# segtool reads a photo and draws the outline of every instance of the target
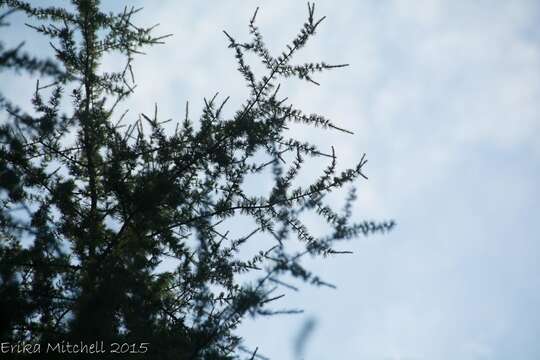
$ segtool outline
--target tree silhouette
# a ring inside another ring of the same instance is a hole
[[[344,188],[364,176],[365,157],[345,171],[338,171],[335,151],[322,151],[314,144],[297,140],[286,128],[291,123],[349,133],[319,114],[306,114],[279,95],[279,82],[292,76],[316,84],[314,73],[345,66],[322,63],[292,64],[293,57],[312,37],[324,18],[315,19],[314,5],[308,4],[308,16],[300,31],[278,56],[271,55],[256,24],[257,11],[249,23],[250,40],[242,43],[225,33],[250,93],[243,105],[229,118],[222,114],[228,98],[218,100],[218,95],[206,100],[201,118],[193,123],[186,103],[185,118],[177,123],[175,130],[170,132],[155,112],[129,122],[126,113],[118,114],[117,106],[135,90],[132,62],[144,47],[159,44],[168,36],[153,36],[154,28],[137,27],[131,19],[140,9],[126,8],[121,13],[104,13],[97,0],[73,0],[74,11],[56,7],[37,7],[23,1],[5,0],[2,8],[25,13],[35,31],[49,38],[56,61],[41,60],[0,46],[0,68],[35,71],[49,80],[47,85],[37,82],[32,100],[33,114],[20,110],[2,97],[3,117],[0,132],[0,337],[1,341],[39,343],[94,341],[132,344],[125,355],[158,359],[231,359],[241,357],[241,340],[234,331],[244,317],[290,312],[274,309],[272,303],[281,297],[275,290],[287,285],[282,277],[289,275],[316,286],[328,284],[302,265],[303,257],[339,254],[333,247],[335,242],[392,229],[394,222],[351,222],[351,209],[356,193],[351,190],[342,212],[328,205],[327,194]],[[327,160],[328,166],[308,185],[298,181],[306,159]],[[332,228],[328,234],[314,235],[301,219],[307,213],[315,213]],[[109,53],[123,54],[126,64],[119,72],[103,72],[99,62]],[[255,195],[246,190],[245,182],[251,176],[266,176],[272,179],[272,188]],[[266,69],[266,75],[255,74],[245,58],[248,53],[256,54]],[[244,244],[255,241],[271,245],[245,257]],[[251,219],[252,228],[247,229],[234,224],[239,217]],[[158,267],[165,261],[170,269]],[[246,233],[231,236],[240,229]],[[51,359],[62,355],[49,353]]]

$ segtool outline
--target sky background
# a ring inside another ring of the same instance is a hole
[[[355,219],[396,219],[399,225],[390,235],[356,239],[345,246],[355,254],[309,262],[324,278],[338,286],[337,290],[305,287],[299,293],[289,292],[280,306],[305,309],[305,314],[246,321],[239,330],[249,348],[259,347],[259,353],[272,359],[461,360],[540,359],[540,244],[538,235],[540,160],[540,1],[454,0],[318,0],[317,13],[328,17],[311,43],[298,59],[351,64],[346,68],[317,76],[320,87],[297,81],[284,84],[283,94],[306,112],[319,112],[356,134],[309,132],[298,134],[319,143],[322,149],[335,145],[341,164],[355,162],[366,152],[369,162],[365,170],[370,180],[358,183],[358,201],[355,207]],[[258,21],[270,49],[276,53],[296,34],[308,13],[304,1],[138,1],[132,3],[146,7],[137,19],[143,24],[161,23],[157,33],[173,33],[167,44],[150,49],[135,62],[136,94],[122,106],[134,116],[139,112],[151,113],[156,102],[163,117],[181,119],[188,99],[196,119],[204,100],[216,92],[232,98],[227,110],[233,113],[247,93],[222,29],[240,40],[248,40],[247,24],[255,8],[260,5]],[[18,102],[28,102],[33,88],[19,78],[0,74],[0,88]],[[40,49],[43,45],[26,29],[15,26],[3,30],[2,37],[25,38],[28,46]],[[303,349],[294,348],[300,328],[311,319],[314,327]],[[123,1],[104,1],[105,7],[116,10]],[[116,65],[113,58],[105,60],[104,67]]]

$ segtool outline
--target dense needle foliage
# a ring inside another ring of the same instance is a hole
[[[347,133],[323,116],[303,113],[279,94],[279,82],[293,76],[316,84],[314,73],[342,66],[323,63],[292,64],[293,57],[312,37],[324,18],[316,19],[313,5],[309,5],[308,17],[298,34],[279,56],[271,55],[256,24],[256,12],[249,24],[250,40],[242,43],[225,33],[250,93],[241,108],[228,118],[222,113],[228,99],[207,99],[200,120],[192,122],[186,105],[186,115],[171,132],[156,113],[129,120],[126,113],[118,114],[117,105],[135,90],[132,60],[145,47],[161,43],[165,36],[153,36],[153,28],[138,28],[131,19],[139,10],[127,8],[122,13],[104,13],[96,0],[72,0],[74,11],[56,7],[37,7],[23,1],[3,0],[1,23],[5,25],[8,13],[16,10],[27,15],[28,25],[49,39],[56,61],[38,59],[22,52],[21,47],[6,50],[0,42],[0,70],[31,71],[40,75],[32,100],[33,112],[24,112],[8,102],[9,89],[3,89],[0,135],[0,334],[2,341],[56,342],[101,340],[107,342],[149,343],[148,359],[229,359],[256,356],[241,352],[241,340],[234,331],[245,316],[273,315],[285,275],[315,285],[328,285],[301,264],[304,257],[338,254],[333,245],[337,241],[390,230],[394,223],[351,222],[351,205],[355,198],[352,190],[342,211],[333,208],[326,202],[327,194],[347,187],[364,175],[365,158],[345,171],[338,171],[335,152],[319,150],[314,144],[297,140],[286,127],[292,122]],[[305,160],[314,157],[328,162],[326,169],[308,185],[297,181]],[[246,178],[265,174],[272,177],[274,186],[255,195],[246,189]],[[100,62],[107,53],[123,54],[126,64],[120,72],[103,72]],[[301,218],[308,213],[317,214],[332,230],[327,234],[313,234]],[[248,64],[246,54],[256,54],[266,69],[266,74],[255,74]],[[234,219],[249,218],[253,226],[237,237]],[[243,246],[253,241],[269,246],[246,258]],[[157,267],[165,261],[169,267]]]

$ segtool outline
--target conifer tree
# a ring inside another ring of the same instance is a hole
[[[304,257],[340,254],[333,246],[336,242],[392,229],[393,222],[353,222],[351,210],[356,194],[351,190],[342,211],[328,204],[327,194],[352,187],[357,179],[364,178],[365,157],[344,171],[338,171],[336,154],[295,138],[286,128],[291,122],[349,134],[322,115],[305,113],[281,95],[279,83],[293,76],[316,85],[315,73],[345,66],[320,63],[293,64],[293,58],[314,35],[324,18],[315,18],[315,6],[308,3],[308,16],[300,31],[277,57],[269,51],[256,24],[257,11],[249,22],[250,39],[244,43],[224,32],[249,92],[248,98],[232,116],[223,115],[227,100],[214,96],[206,101],[201,118],[193,122],[186,104],[185,118],[177,122],[175,130],[169,132],[155,109],[153,116],[142,114],[135,120],[117,110],[119,104],[135,91],[132,61],[144,48],[162,43],[166,36],[156,36],[154,27],[146,28],[133,24],[133,16],[140,10],[126,7],[121,13],[105,13],[98,0],[72,0],[74,11],[59,7],[38,7],[24,1],[3,0],[2,12],[20,11],[28,17],[28,26],[49,39],[56,61],[42,60],[22,53],[20,48],[5,50],[0,43],[0,70],[34,71],[40,76],[32,100],[33,112],[23,111],[1,96],[0,157],[0,338],[4,341],[49,342],[76,341],[137,344],[126,354],[134,358],[169,359],[220,359],[255,358],[255,352],[242,353],[241,340],[234,330],[246,316],[261,316],[293,311],[276,311],[280,288],[290,286],[283,280],[286,275],[316,286],[329,285],[301,264]],[[308,185],[297,181],[307,160],[327,160],[328,167]],[[244,185],[249,176],[272,176],[272,188],[253,195]],[[126,63],[120,71],[104,72],[99,61],[112,52],[123,54]],[[314,234],[302,220],[307,213],[317,214],[332,230],[327,234]],[[231,235],[236,218],[250,218],[254,226],[240,235]],[[246,259],[243,249],[249,241],[272,244]],[[255,74],[245,56],[250,53],[258,57],[266,69],[266,74]],[[163,261],[173,264],[166,270],[159,270]],[[290,244],[302,243],[301,249]]]

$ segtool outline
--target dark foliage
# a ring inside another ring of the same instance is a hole
[[[190,119],[188,110],[173,132],[167,130],[156,114],[129,122],[114,109],[135,89],[131,62],[143,47],[158,44],[167,36],[153,36],[153,28],[140,28],[131,21],[137,10],[128,8],[120,13],[103,13],[97,0],[73,0],[74,12],[54,7],[41,8],[22,1],[4,0],[1,10],[23,12],[29,18],[29,26],[49,39],[57,61],[41,60],[21,52],[21,48],[5,49],[0,42],[0,70],[31,71],[50,81],[45,87],[38,82],[32,100],[34,115],[22,111],[0,96],[3,116],[0,131],[0,339],[13,342],[91,341],[149,343],[148,359],[231,359],[243,357],[235,329],[244,317],[295,311],[273,310],[272,303],[281,297],[276,290],[289,285],[282,278],[288,275],[314,285],[328,285],[301,264],[305,256],[324,256],[340,253],[333,248],[334,242],[392,229],[393,223],[351,222],[352,190],[341,213],[327,204],[326,196],[364,176],[365,158],[345,171],[338,171],[335,153],[324,153],[313,144],[292,138],[286,127],[291,122],[347,133],[322,115],[306,114],[279,96],[279,81],[292,76],[316,84],[314,73],[342,66],[323,63],[291,64],[292,58],[312,37],[323,19],[314,18],[314,5],[309,5],[308,17],[301,31],[277,58],[270,54],[253,17],[249,23],[250,42],[239,42],[225,33],[251,95],[232,117],[222,116],[227,100],[218,101],[217,95],[206,101],[202,116],[195,124]],[[297,180],[306,159],[328,160],[328,167],[310,184],[300,185]],[[271,190],[255,196],[246,191],[246,178],[267,173],[274,177]],[[126,63],[120,72],[99,72],[100,58],[111,52],[124,54]],[[332,230],[327,235],[315,236],[301,219],[306,213],[317,213]],[[253,227],[240,236],[232,236],[226,229],[238,216],[251,219]],[[242,249],[245,243],[270,238],[273,244],[246,260]],[[266,66],[267,74],[260,76],[253,72],[244,56],[253,52]],[[168,272],[157,267],[165,260],[174,264]],[[302,250],[289,244],[301,241]]]

